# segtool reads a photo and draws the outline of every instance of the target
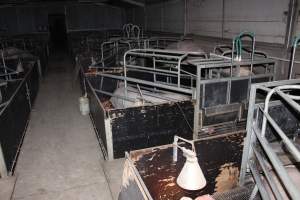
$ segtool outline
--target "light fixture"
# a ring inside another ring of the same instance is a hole
[[[180,137],[176,136],[174,136],[173,151],[173,162],[177,162],[177,158],[178,150],[179,149],[183,151],[183,156],[187,158],[186,159],[185,163],[178,177],[177,178],[177,184],[182,188],[188,190],[199,190],[205,187],[206,185],[206,180],[201,169],[197,158],[193,141],[190,141]],[[192,145],[192,150],[179,146],[178,141],[181,140]]]

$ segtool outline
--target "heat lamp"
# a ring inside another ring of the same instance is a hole
[[[193,141],[190,141],[180,137],[176,136],[174,136],[173,151],[173,162],[177,162],[177,158],[178,150],[179,148],[183,153],[183,155],[186,159],[185,163],[178,177],[177,178],[177,184],[182,188],[188,190],[199,190],[205,187],[206,185],[206,180],[204,176],[201,168],[198,162],[194,145]],[[178,141],[181,140],[187,143],[191,144],[192,148],[191,150],[184,147],[179,146]]]

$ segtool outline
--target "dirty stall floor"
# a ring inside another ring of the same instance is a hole
[[[50,57],[47,76],[42,81],[39,93],[31,117],[17,165],[15,173],[17,177],[13,199],[18,200],[64,200],[68,199],[77,200],[106,200],[117,199],[120,184],[123,165],[123,160],[109,162],[105,162],[100,149],[90,120],[88,116],[81,116],[78,110],[78,98],[80,95],[79,85],[72,85],[73,67],[72,63],[68,56],[63,54],[57,54]]]

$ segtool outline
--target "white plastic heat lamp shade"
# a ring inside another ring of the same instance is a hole
[[[188,190],[199,190],[205,187],[206,185],[206,180],[200,167],[195,152],[189,151],[191,150],[185,150],[189,152],[188,153],[184,153],[185,158],[186,156],[186,161],[177,179],[177,184],[182,188]]]

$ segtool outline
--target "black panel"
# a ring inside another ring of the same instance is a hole
[[[269,82],[269,77],[264,77],[260,78],[252,78],[252,83],[256,83]]]
[[[269,113],[270,115],[288,137],[292,137],[297,135],[300,134],[300,123],[299,125],[300,118],[298,113],[297,113],[287,105],[282,105],[272,106],[269,109]],[[266,132],[266,137],[271,141],[279,139],[279,138],[277,134],[270,125],[268,122]],[[261,127],[262,119],[262,114],[263,113],[259,112],[259,127]]]
[[[226,82],[217,82],[215,83],[210,83],[205,85],[205,93],[204,97],[205,101],[204,103],[204,107],[209,107],[214,106],[221,105],[226,103],[227,87],[228,83]]]
[[[124,157],[124,152],[127,151],[159,145],[168,144],[173,141],[173,136],[176,134],[185,138],[190,139],[192,138],[193,117],[193,106],[191,101],[187,101],[171,104],[162,104],[154,106],[137,107],[124,109],[111,110],[109,113],[111,120],[113,138],[114,156],[116,158]],[[190,128],[184,117],[189,120]],[[180,110],[179,106],[180,106],[184,114]]]
[[[232,81],[231,86],[230,102],[233,103],[238,103],[244,101],[248,100],[247,99],[248,87],[249,79],[246,79],[242,80],[238,80]]]
[[[203,126],[215,125],[216,124],[227,122],[236,121],[238,117],[238,112],[236,111],[234,112],[228,112],[220,114],[219,114],[208,116],[205,115],[203,118]]]
[[[15,96],[10,103],[4,110],[0,117],[0,139],[3,152],[8,171],[13,171],[13,163],[17,154],[18,147],[21,143],[22,136],[26,128],[27,123],[30,111],[28,100],[26,94],[26,88],[25,84],[22,84]]]
[[[105,114],[100,105],[97,96],[95,96],[89,84],[87,84],[87,92],[90,103],[90,112],[94,125],[97,130],[97,138],[101,140],[100,142],[103,144],[105,149],[107,150],[106,136],[104,120],[105,118]]]
[[[2,148],[7,169],[8,169],[9,173],[13,173],[15,164],[18,154],[18,150],[22,143],[22,139],[26,129],[29,117],[30,111],[29,99],[28,99],[27,95],[26,80],[20,81],[10,82],[7,88],[4,91],[3,89],[5,100],[11,99],[8,105],[0,110],[0,143]],[[32,89],[30,99],[33,104],[38,90],[39,85],[38,76],[37,66],[36,66],[26,74],[26,78],[28,83],[28,90]]]

